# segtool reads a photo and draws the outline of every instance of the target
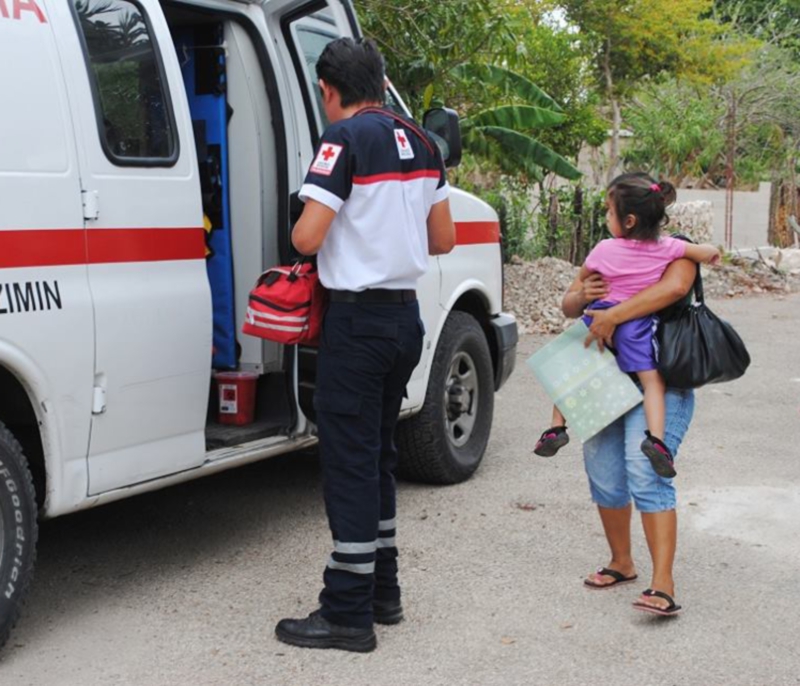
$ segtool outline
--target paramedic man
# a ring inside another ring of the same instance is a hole
[[[300,193],[306,205],[292,233],[292,243],[301,254],[317,254],[320,278],[330,295],[320,343],[314,404],[317,417],[325,503],[333,540],[333,552],[325,568],[319,609],[303,619],[282,619],[276,627],[277,638],[293,645],[367,652],[377,645],[372,621],[392,625],[402,619],[395,541],[395,485],[393,472],[397,459],[393,436],[407,381],[420,359],[424,334],[415,291],[417,278],[427,270],[428,256],[450,252],[456,239],[441,154],[410,120],[392,118],[388,110],[381,110],[386,85],[382,56],[372,41],[343,38],[328,44],[316,64],[324,109],[331,124],[325,133]]]

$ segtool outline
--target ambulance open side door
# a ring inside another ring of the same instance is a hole
[[[285,71],[289,76],[294,102],[303,103],[303,108],[297,107],[298,121],[307,121],[311,135],[306,141],[301,141],[304,174],[310,164],[318,138],[328,125],[322,106],[315,68],[316,62],[328,42],[344,36],[361,35],[351,4],[345,0],[326,0],[312,3],[287,0],[265,0],[266,11],[272,13],[269,20],[280,27],[283,38],[281,55],[285,62]],[[439,297],[441,285],[441,271],[438,257],[430,257],[428,271],[418,280],[417,287],[421,317],[427,328],[442,318]],[[408,386],[409,398],[423,398],[425,394],[426,374],[430,357],[434,352],[432,343],[435,331],[427,330],[420,362],[413,372]],[[386,105],[401,114],[408,115],[407,110],[391,86],[387,92]],[[296,182],[295,191],[302,185],[303,177]],[[404,408],[412,404],[410,400],[405,400]]]
[[[194,141],[180,69],[158,0],[66,0],[52,5],[60,23],[73,22],[78,31],[63,31],[61,50],[65,63],[82,66],[69,70],[69,91],[76,115],[90,286],[94,303],[96,352],[93,409],[89,458],[89,494],[96,494],[199,466],[205,460],[205,428],[212,352],[211,298],[206,271],[203,220]]]

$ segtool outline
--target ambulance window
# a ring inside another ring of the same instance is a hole
[[[142,7],[132,0],[72,0],[75,14],[82,33],[96,109],[100,137],[105,153],[114,164],[125,166],[170,166],[178,159],[174,117],[165,87],[165,78],[150,24]]]
[[[293,48],[292,56],[303,90],[305,103],[315,136],[314,145],[318,143],[319,135],[329,124],[323,108],[316,70],[316,64],[326,45],[341,36],[334,17],[329,8],[322,8],[310,13],[291,15],[284,25],[284,29],[288,45]],[[408,112],[392,91],[388,90],[386,94],[386,106],[407,117]]]
[[[288,27],[291,38],[287,43],[294,48],[293,57],[300,81],[309,117],[313,125],[311,129],[316,129],[316,139],[329,124],[323,108],[316,70],[316,62],[327,44],[341,36],[333,17],[328,9],[322,9],[290,20]]]

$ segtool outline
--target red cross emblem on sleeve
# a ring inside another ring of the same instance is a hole
[[[343,146],[330,143],[324,143],[318,153],[315,160],[310,169],[311,172],[325,176],[331,176],[343,149]]]

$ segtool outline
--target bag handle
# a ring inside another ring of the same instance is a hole
[[[357,111],[357,115],[372,113],[382,114],[396,121],[409,129],[419,137],[431,154],[435,154],[433,146],[425,133],[416,124],[385,108],[368,107]]]
[[[294,265],[285,267],[281,266],[269,268],[261,274],[257,281],[256,286],[264,284],[270,286],[276,282],[283,274],[289,282],[295,282],[299,277],[300,268],[308,261],[308,256],[301,256]],[[309,261],[312,268],[312,272],[316,270],[316,266]]]

